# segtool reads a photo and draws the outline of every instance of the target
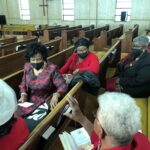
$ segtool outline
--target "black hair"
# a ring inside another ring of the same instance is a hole
[[[46,61],[48,56],[46,47],[42,44],[37,42],[33,42],[29,44],[28,43],[25,53],[25,60],[29,62],[31,57],[32,57],[38,53],[40,53],[42,56],[44,58],[42,59]]]
[[[13,115],[10,120],[9,120],[4,124],[0,126],[0,138],[8,134],[9,134],[10,130],[11,131],[13,123],[16,122],[16,118],[13,116],[15,115]]]

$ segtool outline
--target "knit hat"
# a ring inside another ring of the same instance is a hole
[[[133,39],[133,42],[137,42],[141,47],[147,47],[149,42],[149,39],[145,36],[141,36],[143,35],[139,36]]]
[[[16,95],[13,89],[7,84],[2,80],[0,80],[0,126],[4,124],[8,121],[10,120],[17,108]]]
[[[85,38],[82,38],[78,40],[75,44],[75,49],[76,49],[81,46],[84,46],[88,48],[90,44],[89,42],[90,41]]]

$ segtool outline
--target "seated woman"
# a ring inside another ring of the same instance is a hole
[[[93,53],[88,50],[89,45],[89,41],[87,39],[83,38],[79,39],[76,43],[75,47],[76,49],[76,53],[73,53],[69,58],[65,64],[61,69],[60,67],[60,73],[63,74],[69,74],[74,75],[80,72],[87,71],[87,70],[92,72],[93,73],[97,75],[99,71],[99,61],[97,56]]]
[[[14,114],[17,108],[17,99],[15,93],[11,87],[6,84],[3,80],[0,80],[0,148],[3,150],[16,150],[24,143],[27,138],[29,134],[29,131],[27,127],[26,123],[22,118],[14,116],[16,115]]]
[[[79,107],[79,105],[76,99],[70,96],[68,97],[68,101],[72,109],[72,113],[65,113],[66,116],[81,124],[89,134],[91,138],[91,142],[94,146],[93,150],[101,150],[99,149],[106,150],[149,150],[150,148],[150,143],[146,137],[146,136],[139,132],[140,128],[140,116],[141,118],[140,110],[136,105],[133,98],[126,94],[114,92],[107,92],[98,97],[98,99],[99,107],[95,116],[95,120],[93,125],[89,120],[88,120],[86,116],[83,115]],[[82,148],[79,150],[83,150]]]
[[[143,36],[137,36],[133,41],[132,53],[130,54],[124,59],[120,62],[119,62],[117,67],[118,71],[118,76],[108,79],[106,85],[106,90],[111,91],[120,91],[129,94],[134,97],[148,97],[150,94],[150,51],[148,50],[147,49],[148,43],[149,41],[147,37]]]
[[[50,104],[51,109],[55,107],[57,103],[59,98],[67,91],[67,86],[64,79],[57,69],[57,66],[48,61],[47,60],[47,50],[45,46],[39,43],[32,43],[27,46],[27,48],[25,54],[26,62],[24,68],[24,74],[20,86],[21,97],[19,101],[22,102],[29,101],[34,103],[34,105],[32,108],[28,109],[29,112],[33,112],[36,108],[46,102]]]

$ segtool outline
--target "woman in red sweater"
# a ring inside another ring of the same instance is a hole
[[[95,74],[98,74],[99,70],[99,61],[97,56],[93,53],[88,50],[89,45],[89,41],[87,39],[83,38],[82,38],[78,40],[76,44],[77,45],[76,47],[77,53],[73,53],[69,58],[63,67],[61,68],[60,69],[61,74],[70,74],[74,75],[80,72],[87,71],[87,70],[90,71]]]
[[[16,150],[24,143],[28,136],[29,135],[29,131],[27,127],[26,123],[22,118],[18,117],[15,116],[14,113],[16,111],[17,107],[16,97],[15,93],[12,88],[7,85],[3,80],[0,80],[0,101],[1,99],[0,106],[0,149],[5,150]]]

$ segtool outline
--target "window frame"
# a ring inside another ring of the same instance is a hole
[[[19,2],[19,7],[20,15],[20,19],[25,20],[31,20],[30,11],[29,0],[25,0],[28,2],[28,8],[22,8],[23,4],[22,6],[22,0],[18,0]],[[23,13],[23,11],[28,11],[28,14]],[[29,17],[25,19],[24,17]]]
[[[74,6],[74,0],[71,1],[73,2],[68,2],[66,3],[65,0],[62,0],[62,20],[65,21],[74,21]],[[67,8],[63,7],[66,5],[64,4],[72,4],[73,6],[72,8],[70,7],[71,8]],[[73,14],[68,14],[68,15],[63,12],[68,10],[71,10],[73,13]],[[65,17],[72,17],[72,19],[65,19]]]
[[[115,16],[114,21],[117,22],[129,22],[131,19],[131,14],[132,3],[131,2],[133,1],[129,0],[116,0],[115,12]],[[127,20],[123,21],[121,21],[121,12],[119,16],[117,13],[117,10],[121,10],[121,9],[123,10],[119,12],[126,11],[128,14],[127,15]],[[118,1],[119,3],[123,2],[121,3],[125,2],[129,2],[130,3],[130,7],[117,7]],[[120,15],[120,20],[117,20],[117,16],[118,18]],[[128,12],[129,12],[131,13],[129,14]],[[127,11],[127,10],[128,10],[128,11]]]

